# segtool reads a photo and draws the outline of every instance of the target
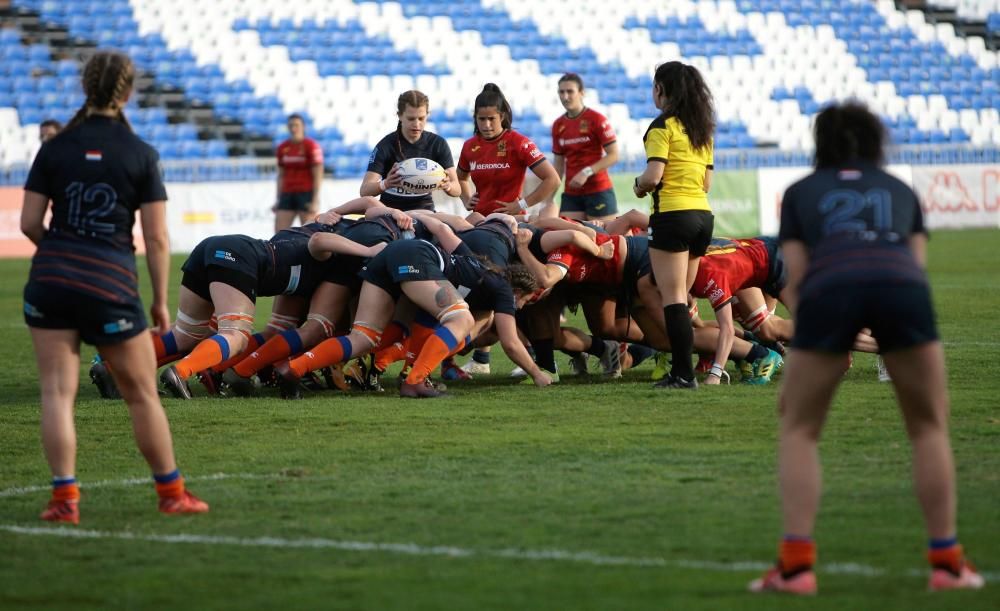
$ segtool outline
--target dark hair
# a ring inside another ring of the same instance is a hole
[[[305,126],[306,122],[303,116],[299,113],[293,113],[289,115],[286,120],[286,123],[296,119],[301,121]]]
[[[677,118],[683,126],[694,150],[699,150],[711,145],[715,124],[715,112],[712,94],[696,67],[676,61],[671,61],[658,66],[654,75],[654,84],[660,88],[662,95],[666,97],[666,107],[662,109],[662,116]]]
[[[111,108],[117,110],[116,118],[131,130],[131,126],[125,116],[121,104],[131,91],[135,75],[135,66],[128,56],[117,52],[99,52],[91,56],[83,70],[81,80],[85,101],[66,126],[67,130],[83,122],[87,115],[88,108]]]
[[[39,128],[50,127],[54,127],[57,131],[62,129],[62,123],[55,119],[46,119],[40,123]]]
[[[493,83],[487,83],[481,92],[475,99],[474,104],[473,121],[475,134],[479,134],[478,126],[475,117],[477,111],[482,108],[491,107],[496,107],[501,116],[501,126],[505,129],[510,129],[512,126],[513,116],[511,108],[509,104],[498,86]]]
[[[834,104],[823,109],[816,117],[813,131],[816,146],[814,164],[817,168],[838,166],[854,159],[866,160],[881,165],[884,161],[884,144],[886,140],[885,128],[879,118],[861,102],[852,101],[839,104]]]
[[[507,276],[513,290],[518,291],[524,294],[529,294],[534,292],[539,288],[538,281],[526,266],[522,264],[510,264],[507,269]]]
[[[580,91],[584,91],[584,85],[582,79],[579,75],[575,73],[570,72],[565,74],[559,79],[558,83],[560,84],[564,82],[573,82],[577,84]]]

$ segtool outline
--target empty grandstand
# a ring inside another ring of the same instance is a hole
[[[46,118],[66,121],[82,103],[78,84],[81,59],[95,48],[119,48],[135,59],[141,74],[127,114],[138,132],[160,150],[171,180],[245,179],[256,176],[258,165],[225,160],[272,156],[274,144],[284,138],[287,113],[302,112],[324,150],[328,170],[340,178],[362,174],[372,145],[393,125],[397,93],[416,87],[431,96],[431,130],[447,138],[455,152],[471,133],[471,103],[485,81],[495,81],[508,93],[515,110],[515,127],[546,148],[550,145],[549,125],[562,110],[555,94],[557,76],[570,70],[581,74],[588,86],[588,102],[612,119],[625,161],[642,156],[642,134],[655,110],[650,101],[651,73],[658,62],[679,58],[697,65],[709,79],[718,103],[717,157],[720,167],[808,164],[810,118],[829,100],[858,97],[884,116],[902,161],[925,163],[995,162],[1000,141],[1000,69],[997,58],[1000,1],[938,0],[931,2],[788,0],[649,1],[583,2],[576,0],[413,0],[409,2],[332,0],[175,2],[171,0],[12,0],[0,9],[0,165],[6,183],[18,184],[37,147],[37,125]]]

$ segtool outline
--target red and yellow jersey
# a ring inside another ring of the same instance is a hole
[[[323,164],[323,150],[317,142],[309,138],[305,138],[302,142],[295,142],[288,139],[279,145],[276,153],[278,166],[284,170],[281,187],[281,193],[297,193],[314,191],[313,170],[314,166]]]
[[[583,195],[605,191],[613,187],[607,169],[591,175],[581,189],[568,186],[569,181],[585,167],[597,162],[604,156],[604,147],[616,142],[616,133],[607,118],[590,108],[585,108],[577,117],[571,118],[565,114],[556,119],[552,128],[552,153],[565,158],[565,172],[566,184],[565,193],[572,195]]]
[[[565,281],[572,283],[583,283],[613,286],[621,283],[621,258],[620,251],[623,240],[606,234],[597,234],[595,242],[600,245],[613,240],[615,245],[613,258],[609,259],[601,259],[583,251],[575,246],[569,245],[558,248],[548,253],[546,263],[551,264],[564,268],[566,272]]]
[[[690,292],[695,297],[707,299],[716,310],[731,302],[735,293],[747,287],[764,287],[767,282],[769,274],[769,255],[767,246],[763,241],[756,239],[734,239],[732,240],[714,240],[706,254],[700,260],[698,272]]]
[[[526,170],[544,161],[545,157],[534,143],[528,138],[512,130],[506,130],[499,136],[489,141],[477,134],[464,143],[458,162],[458,169],[469,174],[480,198],[475,211],[485,216],[501,209],[496,202],[514,202],[520,198]]]
[[[706,171],[714,167],[713,145],[710,144],[702,149],[693,149],[685,128],[675,116],[667,117],[661,115],[652,122],[643,138],[647,161],[659,161],[665,164],[664,172],[660,182],[651,194],[652,198],[652,213],[682,210],[710,210],[708,199],[704,189]]]

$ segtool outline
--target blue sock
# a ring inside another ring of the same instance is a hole
[[[175,469],[175,470],[169,473],[160,475],[153,474],[154,481],[157,483],[164,484],[172,482],[176,480],[180,477],[179,469]]]
[[[76,482],[75,476],[71,475],[69,476],[62,476],[56,477],[55,475],[52,479],[52,487],[57,488],[68,485],[75,484]]]
[[[929,549],[934,550],[948,549],[958,544],[957,536],[945,539],[930,539],[928,543]]]

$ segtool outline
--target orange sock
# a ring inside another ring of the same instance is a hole
[[[266,341],[261,333],[254,333],[248,339],[248,345],[241,353],[226,360],[219,364],[212,367],[212,370],[217,373],[221,373],[237,364],[248,357]]]
[[[938,549],[929,549],[927,553],[927,558],[932,567],[944,568],[957,575],[961,572],[961,568],[964,562],[964,554],[962,546],[956,543],[956,544],[946,548]]]
[[[178,352],[175,338],[172,331],[160,335],[151,332],[158,368],[180,359],[184,356]]]
[[[157,494],[160,498],[177,497],[181,496],[184,492],[185,488],[184,480],[181,475],[172,481],[165,483],[155,482],[155,486]]]
[[[407,361],[406,362],[407,366],[411,366],[419,353],[421,352],[426,341],[435,332],[436,326],[427,326],[416,321],[411,327],[411,333],[404,343]]]
[[[406,379],[407,384],[419,384],[458,346],[458,342],[448,328],[442,326],[437,329],[424,343]]]
[[[177,371],[181,378],[185,379],[200,371],[222,362],[228,358],[229,346],[228,341],[220,335],[215,335],[202,341],[185,357],[175,365]]]
[[[301,377],[314,370],[345,361],[352,357],[352,346],[346,334],[325,340],[300,356],[291,360],[289,363],[291,370]]]
[[[408,334],[408,328],[398,321],[392,321],[382,333],[379,344],[375,349],[376,351],[391,347],[394,343],[401,342]]]
[[[781,543],[779,549],[779,564],[782,574],[788,576],[803,571],[811,569],[816,561],[816,546],[814,541],[810,539],[792,539],[784,538]]]
[[[80,498],[80,494],[78,484],[72,483],[54,487],[52,493],[52,500],[55,501],[78,502]]]
[[[407,350],[403,342],[395,342],[389,347],[378,351],[375,356],[375,365],[380,371],[384,371],[393,363],[406,358]]]
[[[261,369],[282,359],[293,355],[293,349],[283,331],[269,339],[234,366],[234,371],[244,378],[248,378],[255,374]],[[301,340],[297,343],[301,349]]]

